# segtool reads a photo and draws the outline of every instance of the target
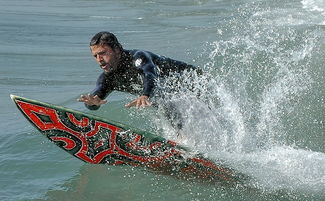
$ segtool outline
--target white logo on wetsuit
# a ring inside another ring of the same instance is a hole
[[[138,67],[142,64],[142,60],[143,59],[139,58],[135,61],[135,66]]]

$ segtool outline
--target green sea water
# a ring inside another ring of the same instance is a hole
[[[92,1],[84,0],[1,0],[0,5],[0,116],[0,200],[107,200],[111,201],[126,200],[176,200],[325,200],[325,0],[254,1],[250,0],[229,1],[223,0],[151,0]],[[92,90],[101,71],[90,54],[88,44],[91,37],[99,31],[110,31],[116,34],[125,49],[144,49],[198,66],[206,71],[206,76],[195,78],[195,82],[202,92],[204,103],[185,93],[169,96],[186,118],[183,132],[186,139],[183,143],[213,160],[224,159],[233,168],[250,178],[241,187],[182,180],[166,175],[160,175],[140,168],[85,164],[66,153],[50,142],[26,121],[10,99],[9,93],[64,106],[126,123],[139,128],[159,133],[169,139],[175,139],[176,135],[160,111],[154,108],[144,109],[128,109],[123,106],[135,97],[121,92],[113,92],[108,98],[108,103],[98,111],[89,111],[75,98]]]

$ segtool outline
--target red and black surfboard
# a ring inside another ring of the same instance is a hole
[[[122,165],[140,166],[163,173],[171,174],[179,177],[191,179],[199,178],[211,181],[238,181],[238,176],[230,169],[226,168],[200,156],[192,154],[185,148],[172,141],[167,140],[159,136],[112,121],[88,114],[66,108],[21,97],[11,95],[12,99],[23,114],[39,131],[51,141],[64,150],[74,156],[88,163],[97,164]]]

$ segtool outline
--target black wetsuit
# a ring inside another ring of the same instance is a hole
[[[177,73],[181,73],[185,70],[191,71],[192,70],[196,70],[197,68],[193,66],[180,61],[174,60],[163,56],[159,56],[153,53],[147,51],[137,50],[123,50],[122,54],[121,61],[116,71],[108,73],[103,72],[99,77],[96,84],[96,88],[92,91],[91,95],[98,95],[99,98],[104,99],[114,90],[126,92],[133,94],[144,95],[151,97],[153,94],[157,79],[158,78],[167,76],[171,73],[175,72]],[[95,105],[90,106],[86,104],[87,108],[94,110],[98,109],[100,107]]]

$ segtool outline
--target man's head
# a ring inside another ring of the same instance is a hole
[[[93,55],[100,66],[106,73],[111,72],[116,70],[120,61],[123,49],[121,45],[118,41],[115,35],[109,32],[99,32],[91,39],[90,43],[90,47],[92,55]]]

